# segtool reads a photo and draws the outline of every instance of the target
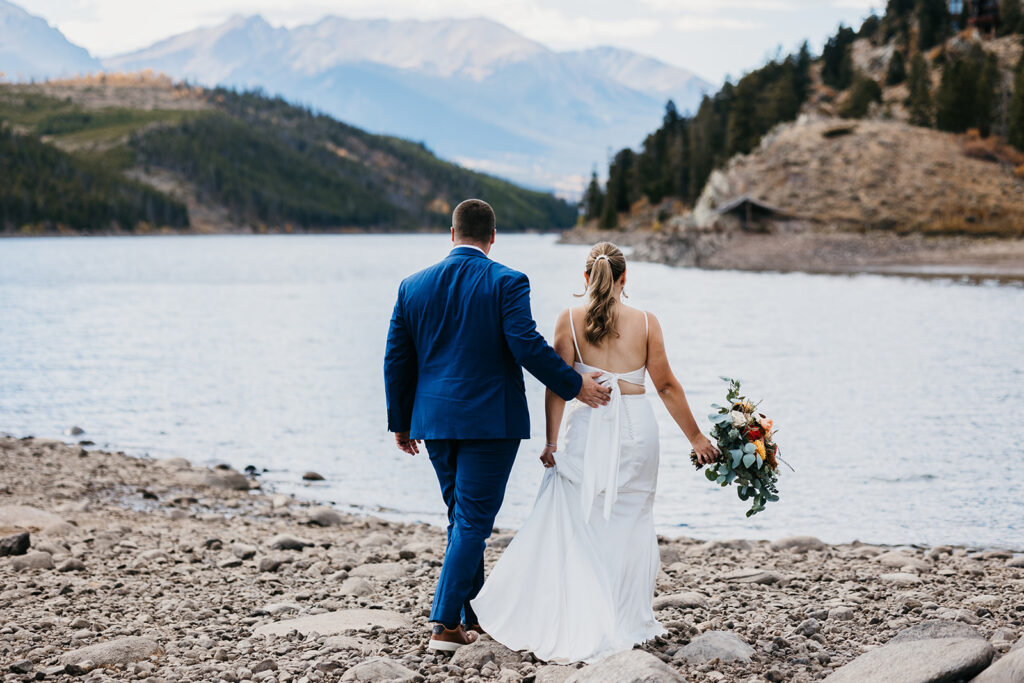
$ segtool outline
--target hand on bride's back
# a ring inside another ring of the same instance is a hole
[[[704,434],[700,434],[691,444],[698,457],[698,461],[703,464],[709,464],[715,462],[719,455],[719,451],[716,445],[709,440]]]
[[[592,408],[607,405],[610,399],[610,388],[600,384],[595,379],[603,374],[599,372],[582,373],[583,382],[579,393],[576,398]]]

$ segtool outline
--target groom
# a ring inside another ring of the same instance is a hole
[[[455,207],[451,232],[454,246],[446,259],[405,279],[400,285],[388,335],[384,369],[389,431],[394,432],[397,447],[412,456],[419,452],[419,440],[424,441],[448,510],[448,544],[429,619],[434,623],[428,647],[450,652],[477,639],[480,628],[470,604],[484,582],[483,551],[501,503],[520,440],[529,438],[529,417],[524,389],[523,366],[565,401],[576,397],[591,407],[608,403],[609,390],[594,381],[597,374],[582,376],[567,365],[538,333],[531,313],[529,281],[525,275],[489,259],[488,254],[495,239],[495,214],[488,203],[472,198]]]

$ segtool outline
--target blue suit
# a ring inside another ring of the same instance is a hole
[[[389,431],[410,433],[410,438],[424,440],[448,509],[448,545],[430,619],[452,627],[463,617],[469,625],[476,622],[469,603],[483,584],[483,549],[499,507],[520,440],[529,438],[530,427],[522,371],[524,367],[563,399],[570,400],[579,393],[583,378],[560,358],[537,331],[530,308],[528,279],[525,275],[493,261],[476,248],[462,246],[454,248],[446,259],[405,279],[400,286],[388,334],[384,369]]]

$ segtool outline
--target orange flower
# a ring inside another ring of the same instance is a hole
[[[766,451],[765,446],[763,440],[759,439],[754,442],[757,452],[760,458],[764,460],[766,455]]]

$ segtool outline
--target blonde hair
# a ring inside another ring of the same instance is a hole
[[[597,345],[610,334],[616,333],[617,312],[614,305],[617,301],[614,292],[614,284],[625,274],[626,264],[624,255],[617,246],[609,242],[600,242],[592,248],[587,258],[585,271],[589,276],[589,284],[585,293],[589,295],[589,301],[586,307],[584,332],[587,340],[593,345]]]

